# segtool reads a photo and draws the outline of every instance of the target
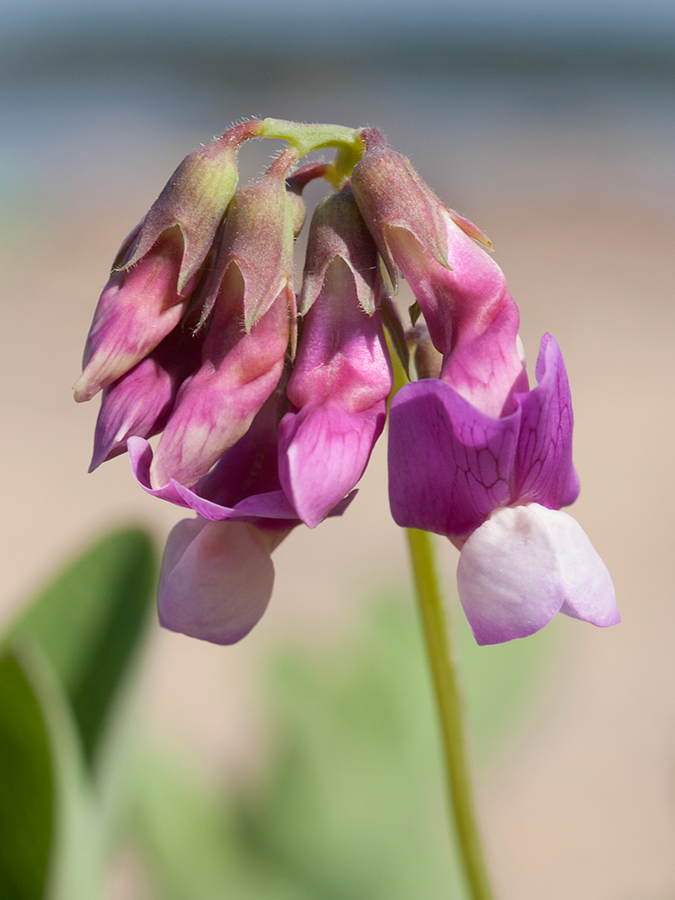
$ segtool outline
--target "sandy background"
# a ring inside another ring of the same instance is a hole
[[[623,620],[621,626],[603,632],[564,617],[554,623],[564,651],[535,716],[498,759],[480,771],[480,806],[500,897],[515,900],[664,900],[675,897],[675,655],[673,401],[675,380],[673,256],[675,219],[667,140],[656,130],[646,134],[638,118],[628,131],[620,118],[599,123],[588,114],[571,129],[563,122],[514,126],[488,115],[465,131],[438,117],[420,134],[423,109],[407,107],[405,125],[396,125],[394,105],[382,91],[364,110],[352,109],[341,94],[317,99],[306,87],[293,101],[264,109],[277,116],[334,119],[349,124],[381,121],[399,149],[409,153],[440,194],[489,234],[522,313],[522,335],[532,369],[543,331],[553,332],[565,354],[576,409],[575,459],[583,484],[574,512],[613,573]],[[4,218],[0,419],[4,514],[0,522],[0,617],[4,620],[75,549],[114,524],[143,522],[162,540],[181,513],[136,488],[124,457],[86,475],[98,401],[77,407],[70,396],[92,311],[118,243],[148,206],[183,153],[252,109],[229,102],[202,132],[138,117],[131,122],[127,111],[101,113],[85,127],[86,110],[75,116],[71,129],[62,129],[53,156],[29,177],[22,168]],[[379,446],[354,506],[343,519],[325,523],[314,532],[299,528],[275,553],[277,584],[269,611],[254,633],[239,646],[222,650],[156,629],[143,680],[143,716],[155,733],[189,754],[216,777],[243,773],[260,752],[251,673],[261,653],[289,636],[315,644],[329,641],[357,617],[371,586],[407,584],[403,537],[388,518],[383,446]],[[111,882],[110,900],[143,897],[131,865],[123,864]],[[456,551],[442,545],[446,582],[452,586]]]

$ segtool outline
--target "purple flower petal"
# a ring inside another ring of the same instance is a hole
[[[297,513],[281,490],[259,493],[244,497],[236,504],[229,507],[203,496],[173,479],[161,488],[153,488],[150,479],[150,472],[153,455],[151,446],[143,439],[137,437],[129,439],[128,446],[132,472],[136,480],[147,493],[182,507],[192,509],[205,519],[216,521],[231,519],[236,520],[252,521],[260,518],[274,520],[291,520],[294,526],[299,520]],[[267,526],[274,529],[278,525],[271,521]],[[282,527],[288,527],[288,523],[284,521]]]
[[[469,537],[461,551],[457,574],[459,594],[466,616],[479,644],[492,644],[530,635],[545,626],[558,611],[572,610],[576,616],[597,625],[611,625],[618,621],[613,588],[606,569],[578,524],[565,513],[549,510],[538,504],[497,509],[484,524]]]
[[[248,524],[232,522],[208,522],[200,518],[180,521],[168,536],[159,587],[159,618],[164,627],[190,636],[220,644],[232,644],[244,637],[262,617],[271,596],[274,579],[274,570],[270,555],[271,547],[268,535]]]
[[[511,498],[511,482],[521,412],[495,419],[478,410],[445,383],[434,379],[426,379],[403,387],[393,399],[390,411],[389,446],[389,491],[392,514],[397,524],[459,537],[465,536],[480,526],[495,508],[509,503]]]
[[[312,528],[319,524],[353,487],[363,474],[375,443],[384,428],[387,404],[383,401],[361,412],[354,413],[332,404],[304,407],[300,412],[289,412],[279,424],[279,472],[283,487],[302,521]]]
[[[516,460],[515,499],[524,503],[534,501],[552,509],[572,504],[579,494],[579,481],[572,462],[572,440],[573,418],[571,396],[564,361],[557,342],[549,333],[542,338],[536,367],[537,387],[526,393],[516,395],[515,400],[521,411],[520,433]]]

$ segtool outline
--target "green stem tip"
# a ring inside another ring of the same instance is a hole
[[[352,168],[355,163],[363,154],[365,148],[360,136],[361,129],[355,129],[334,125],[294,123],[290,121],[271,118],[265,118],[262,123],[262,136],[266,138],[273,138],[286,140],[296,149],[300,157],[304,156],[313,151],[329,147],[334,147],[338,149],[345,162]]]

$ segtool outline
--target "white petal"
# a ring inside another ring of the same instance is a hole
[[[511,508],[499,508],[471,535],[462,548],[457,574],[460,599],[478,644],[491,644],[529,635],[541,629],[560,610],[597,625],[611,625],[619,621],[613,586],[606,568],[578,523],[564,512],[546,509],[537,503]]]
[[[601,627],[617,624],[620,620],[611,576],[604,563],[593,547],[588,537],[576,520],[564,512],[545,508],[533,503],[537,510],[537,514],[544,522],[555,544],[565,597],[565,601],[561,608],[562,612]]]
[[[547,624],[560,608],[564,599],[558,571],[555,548],[546,528],[528,505],[512,508],[499,508],[468,538],[461,551],[457,574],[459,596],[478,644],[497,643],[532,634]]]
[[[260,619],[266,608],[272,593],[274,574],[270,553],[271,546],[264,532],[247,523],[227,521],[210,521],[198,518],[180,521],[169,535],[164,556],[159,588],[159,615],[161,624],[168,629],[220,644],[234,643],[244,637]]]

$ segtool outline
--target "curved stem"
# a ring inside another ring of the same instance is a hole
[[[284,139],[293,145],[301,158],[314,150],[330,147],[337,148],[352,159],[351,165],[355,164],[363,153],[364,146],[361,140],[359,130],[333,125],[299,123],[266,117],[262,122],[261,135],[266,138],[273,138]]]
[[[440,593],[431,534],[408,528],[407,534],[415,586],[432,675],[436,701],[441,727],[451,817],[454,821],[461,855],[472,900],[494,900],[483,853],[476,816],[470,776],[470,769],[466,742],[462,704],[449,634]]]

